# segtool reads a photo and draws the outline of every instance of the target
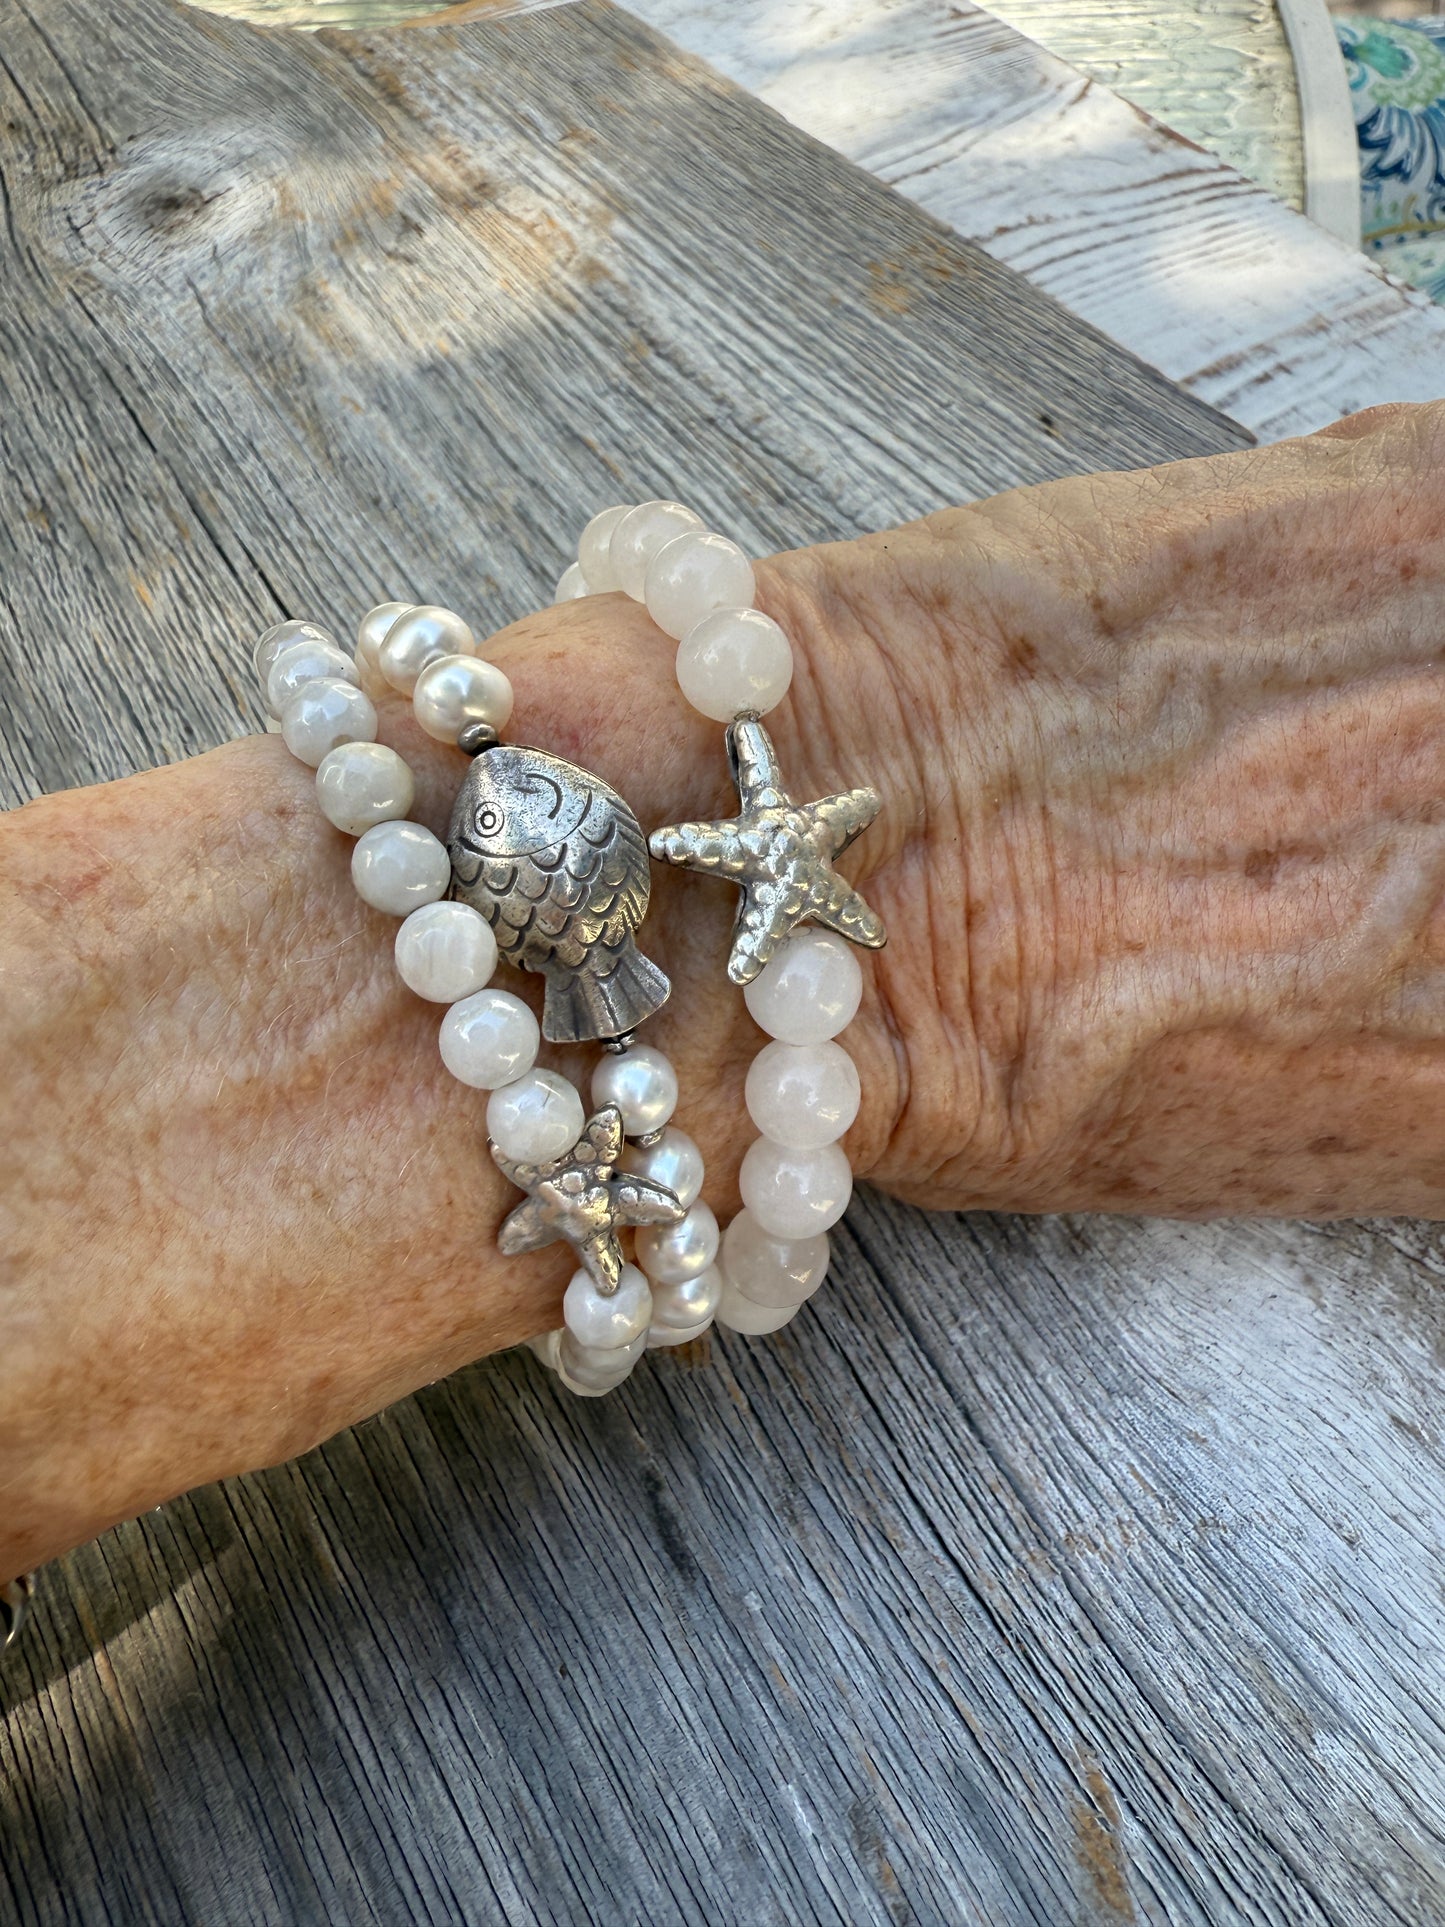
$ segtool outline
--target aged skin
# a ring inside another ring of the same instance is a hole
[[[1445,762],[1445,408],[1376,411],[1308,441],[1191,464],[1023,490],[868,540],[779,556],[761,572],[761,602],[795,637],[794,692],[769,723],[788,782],[807,797],[873,783],[887,807],[843,864],[890,929],[848,1042],[862,1069],[865,1108],[846,1143],[860,1175],[931,1207],[1445,1216]],[[104,789],[45,798],[0,822],[0,1577],[15,1572],[195,1483],[290,1456],[460,1363],[554,1323],[569,1264],[556,1248],[504,1262],[493,1245],[511,1193],[484,1154],[480,1100],[445,1077],[435,1052],[437,1014],[401,988],[389,958],[393,925],[352,894],[343,839],[318,818],[309,779],[274,738],[257,738]],[[493,650],[515,682],[520,731],[622,788],[645,827],[732,812],[717,730],[686,711],[671,681],[671,645],[616,596],[555,609],[513,627]],[[685,1125],[704,1146],[716,1202],[728,1209],[748,1128],[740,1092],[756,1036],[724,974],[734,891],[659,869],[645,944],[678,988],[649,1034],[679,1062]],[[465,762],[421,738],[398,707],[382,731],[419,765],[422,817],[441,832]]]

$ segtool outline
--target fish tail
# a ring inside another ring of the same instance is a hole
[[[588,966],[577,972],[548,972],[542,1023],[543,1035],[551,1042],[572,1042],[617,1037],[637,1027],[666,1001],[671,989],[669,977],[639,951],[629,935],[619,952],[589,960]]]

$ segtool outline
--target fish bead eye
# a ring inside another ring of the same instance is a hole
[[[482,836],[490,838],[499,833],[505,820],[503,811],[494,804],[486,803],[478,810],[476,818],[476,829]]]

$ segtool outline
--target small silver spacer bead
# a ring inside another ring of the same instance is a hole
[[[467,724],[458,735],[457,745],[466,755],[475,756],[498,746],[500,739],[498,731],[489,723],[478,721]]]
[[[661,1141],[668,1127],[662,1126],[655,1130],[639,1136],[632,1140],[635,1145],[644,1149],[649,1148]]]
[[[636,1030],[628,1030],[616,1036],[601,1040],[604,1051],[620,1055],[633,1048],[637,1040]]]

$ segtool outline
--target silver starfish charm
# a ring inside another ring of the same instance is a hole
[[[617,1234],[622,1227],[675,1223],[685,1212],[675,1194],[647,1178],[630,1174],[613,1175],[625,1141],[620,1109],[607,1105],[590,1118],[576,1144],[561,1157],[536,1165],[508,1159],[492,1145],[493,1159],[507,1179],[530,1195],[506,1217],[497,1241],[503,1255],[514,1256],[563,1240],[571,1244],[601,1293],[609,1296],[617,1290],[623,1261]]]
[[[776,755],[765,731],[757,719],[741,719],[730,725],[726,743],[742,807],[734,820],[686,823],[659,829],[648,840],[655,859],[736,881],[742,891],[727,975],[740,986],[753,980],[800,923],[818,923],[861,945],[879,949],[887,942],[883,922],[831,864],[877,816],[882,798],[871,788],[859,788],[812,803],[794,804],[781,785]]]

